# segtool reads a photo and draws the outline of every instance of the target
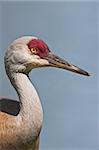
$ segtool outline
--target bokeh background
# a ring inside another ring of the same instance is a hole
[[[99,148],[99,95],[98,91],[99,87],[99,66],[98,61],[99,57],[98,48],[98,2],[73,2],[63,1],[25,1],[21,2],[15,1],[0,1],[0,95],[16,99],[18,99],[16,94],[9,81],[5,73],[3,59],[5,51],[11,42],[18,37],[25,35],[33,35],[38,37],[44,40],[48,44],[50,49],[56,54],[88,71],[92,75],[89,77],[85,77],[59,69],[48,68],[40,69],[35,69],[30,73],[30,77],[32,81],[36,87],[40,96],[44,111],[44,124],[43,129],[41,135],[41,150],[98,150]]]

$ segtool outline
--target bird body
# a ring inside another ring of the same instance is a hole
[[[15,115],[14,116],[14,112],[10,113],[12,109],[10,105],[9,109],[9,113],[1,107],[0,118],[0,150],[39,150],[39,137],[43,122],[43,112],[40,100],[37,92],[30,80],[28,75],[31,70],[35,68],[44,67],[50,67],[48,66],[54,67],[61,68],[75,72],[81,74],[88,76],[89,74],[85,71],[75,66],[70,64],[66,61],[63,60],[55,55],[51,54],[51,53],[47,45],[41,40],[36,37],[31,36],[27,36],[16,39],[9,47],[5,55],[5,66],[6,72],[9,78],[12,85],[15,89],[18,95],[19,99],[19,105],[20,107],[17,114]],[[4,100],[9,104],[11,100],[9,99]],[[15,106],[13,104],[13,111],[14,111]],[[3,98],[0,101],[4,102]]]

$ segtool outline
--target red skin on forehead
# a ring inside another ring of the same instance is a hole
[[[46,56],[47,56],[47,55],[50,51],[46,43],[45,44],[42,40],[38,39],[34,39],[32,40],[28,43],[28,47],[29,49],[34,48],[38,48],[39,49],[39,53],[38,51],[37,55],[42,58]]]

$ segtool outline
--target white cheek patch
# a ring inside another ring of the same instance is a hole
[[[49,65],[49,62],[47,60],[43,59],[35,59],[33,60],[32,61],[32,65],[36,66],[34,67],[39,66],[44,66]]]
[[[48,61],[44,59],[40,59],[39,62],[41,65],[49,65],[49,62]]]
[[[39,59],[41,58],[37,55],[31,55],[32,59]]]

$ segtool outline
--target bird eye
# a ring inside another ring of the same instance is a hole
[[[33,54],[37,54],[39,51],[39,49],[37,48],[32,48],[30,49]]]

